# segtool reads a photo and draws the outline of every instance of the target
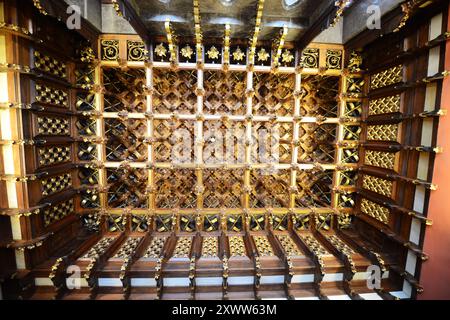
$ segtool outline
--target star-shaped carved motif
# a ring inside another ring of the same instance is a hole
[[[217,59],[219,58],[219,54],[220,54],[218,50],[215,46],[213,46],[208,50],[207,54],[210,59]]]
[[[192,48],[188,45],[187,45],[181,49],[181,53],[184,58],[191,59],[194,52],[193,52]]]
[[[238,46],[237,49],[233,52],[233,56],[234,60],[238,61],[242,61],[245,56],[245,54]]]
[[[264,48],[261,48],[258,53],[258,61],[267,61],[270,55]]]
[[[156,46],[155,51],[155,53],[158,55],[156,56],[162,57],[166,57],[167,50],[163,44],[164,43],[160,43],[160,44]]]
[[[289,63],[293,61],[294,60],[294,56],[292,55],[291,51],[286,49],[282,55],[282,61],[286,63]]]

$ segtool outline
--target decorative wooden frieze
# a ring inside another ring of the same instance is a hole
[[[70,173],[66,173],[64,174],[45,179],[41,181],[42,191],[42,195],[44,196],[48,196],[59,192],[72,186],[72,180],[71,175]]]
[[[380,194],[387,197],[391,197],[392,196],[393,188],[393,183],[392,181],[373,176],[368,175],[364,175],[363,180],[363,188]]]
[[[303,255],[294,241],[290,236],[284,235],[277,235],[276,237],[280,242],[287,256],[292,257],[297,256],[301,256]]]
[[[43,215],[44,223],[45,227],[47,227],[56,222],[57,222],[74,213],[74,205],[73,198],[69,200],[64,202],[62,202],[49,208],[44,210]]]
[[[179,237],[177,241],[174,251],[172,255],[173,258],[189,258],[191,250],[192,242],[193,237]]]
[[[52,147],[39,148],[37,149],[39,162],[39,166],[47,166],[69,162],[71,159],[71,152],[70,147],[66,146],[56,146]]]
[[[113,258],[118,259],[127,259],[131,257],[134,253],[142,238],[138,237],[136,238],[128,238],[114,255]]]
[[[266,236],[253,236],[257,250],[259,254],[259,256],[274,256],[274,252],[271,244]]]
[[[369,100],[369,115],[377,115],[391,113],[400,112],[400,108],[401,96],[399,95],[395,95],[393,96],[389,96],[372,100]]]
[[[205,237],[203,238],[202,249],[201,254],[202,258],[211,258],[218,257],[218,238],[216,237]]]
[[[67,118],[47,116],[37,116],[37,131],[38,135],[59,136],[66,136],[70,135],[70,126],[69,119]]]
[[[387,208],[371,201],[367,199],[363,198],[361,202],[361,212],[385,224],[389,224],[390,214],[390,210]]]
[[[403,65],[397,65],[385,70],[379,72],[375,74],[370,76],[370,89],[373,90],[393,85],[402,82],[403,78]]]
[[[382,141],[387,141],[398,142],[398,138],[399,124],[385,124],[381,125],[370,125],[368,126],[367,135],[367,140]]]
[[[97,259],[105,253],[116,239],[115,237],[106,237],[104,238],[103,238],[92,247],[82,256],[82,259]]]
[[[54,58],[50,56],[43,54],[39,51],[34,51],[34,67],[38,70],[47,74],[64,79],[68,78],[67,77],[67,67],[65,63],[61,62]]]
[[[390,152],[386,152],[370,150],[366,150],[365,153],[365,162],[363,162],[367,165],[379,167],[392,170],[395,170],[396,157],[396,153]]]
[[[119,47],[119,40],[115,40],[103,39],[100,44],[101,54],[101,59],[105,61],[118,61],[120,52]]]
[[[244,241],[242,237],[240,236],[231,236],[227,239],[229,239],[230,255],[232,257],[239,257],[246,256],[246,251]]]
[[[324,248],[320,242],[311,235],[306,235],[301,237],[305,244],[311,252],[312,252],[318,257],[330,256],[330,253]]]
[[[134,62],[138,61],[140,62],[145,61],[148,57],[148,52],[145,47],[145,45],[143,41],[137,41],[127,40],[127,60],[130,61]]]
[[[68,108],[68,93],[66,90],[58,89],[48,85],[40,84],[35,84],[36,93],[35,100],[39,103],[52,104],[50,105],[59,106],[64,108]]]
[[[343,61],[343,51],[341,50],[327,50],[326,53],[326,59],[327,63],[326,65],[328,69],[334,69],[338,70],[342,69]]]
[[[144,255],[145,258],[154,258],[156,259],[160,257],[167,239],[166,237],[154,237]]]

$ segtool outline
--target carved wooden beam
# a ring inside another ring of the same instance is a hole
[[[148,46],[151,40],[150,33],[146,26],[132,5],[129,0],[112,0],[113,4],[117,14],[127,20],[136,32]]]
[[[381,279],[385,271],[386,273],[391,266],[386,266],[385,262],[379,253],[373,251],[369,248],[362,244],[356,241],[348,234],[343,230],[338,230],[337,235],[348,243],[359,252],[368,259],[375,265],[379,267],[381,271]],[[381,288],[373,290],[378,294],[385,300],[397,300],[399,299],[392,295],[387,291],[382,288],[384,287],[379,287]]]

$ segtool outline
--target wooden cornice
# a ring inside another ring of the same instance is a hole
[[[44,235],[33,239],[27,240],[19,240],[8,242],[2,241],[4,242],[0,242],[0,248],[9,248],[23,250],[27,249],[30,250],[34,249],[41,246],[43,242],[50,238],[50,237],[54,235],[54,233],[50,232],[51,233],[47,233]]]
[[[361,32],[346,43],[345,44],[346,48],[355,50],[360,49],[371,43],[377,39],[394,33],[394,32],[398,27],[405,15],[400,4],[393,10],[385,14],[381,20],[381,29],[370,30],[366,28]],[[424,20],[432,17],[442,11],[442,7],[448,2],[445,0],[435,0],[433,3],[426,7],[413,12],[406,22],[405,26],[397,32],[406,34],[417,29],[418,26],[422,24]],[[417,19],[416,14],[421,14],[421,18]]]

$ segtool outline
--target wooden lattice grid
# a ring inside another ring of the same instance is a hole
[[[365,164],[368,165],[387,169],[394,170],[396,169],[396,153],[392,152],[387,152],[372,150],[366,150],[365,153]]]
[[[174,161],[182,163],[193,163],[195,155],[194,142],[194,133],[195,123],[191,121],[156,120],[153,123],[154,127],[154,131],[153,131],[155,143],[154,144],[155,162],[170,163]],[[181,148],[174,150],[174,146],[182,142],[186,143],[189,147],[188,151]]]
[[[143,82],[143,91],[131,95],[132,99],[124,103],[123,97],[119,97],[115,94],[110,94],[110,90],[106,90],[104,97],[106,113],[107,99],[119,100],[108,112],[121,112],[125,104],[132,106],[137,99],[145,104],[137,109],[128,109],[129,115],[125,116],[125,121],[130,121],[127,116],[147,124],[145,134],[139,138],[146,138],[147,157],[142,157],[143,161],[148,161],[152,163],[147,169],[141,169],[148,172],[147,191],[144,199],[150,199],[150,208],[159,209],[198,208],[202,209],[205,205],[208,194],[213,194],[218,192],[208,190],[210,186],[206,168],[199,167],[203,161],[203,154],[199,157],[194,156],[196,151],[205,149],[209,141],[205,141],[203,146],[198,150],[198,134],[203,133],[210,118],[205,119],[197,114],[220,114],[224,116],[243,116],[238,122],[223,118],[219,120],[210,121],[219,123],[222,129],[228,128],[229,123],[244,125],[247,138],[244,142],[248,141],[248,131],[253,132],[253,128],[257,128],[257,121],[248,117],[249,111],[255,116],[285,116],[291,118],[283,121],[279,119],[271,120],[266,123],[283,128],[285,137],[281,144],[283,151],[280,163],[288,165],[292,162],[304,163],[313,162],[320,158],[319,162],[332,164],[336,162],[336,148],[334,144],[338,138],[336,121],[331,124],[306,124],[292,118],[297,116],[308,115],[334,117],[339,114],[339,106],[337,102],[339,77],[333,77],[337,86],[332,89],[316,93],[320,100],[329,103],[320,104],[316,110],[306,111],[300,108],[301,104],[300,96],[295,96],[294,92],[301,82],[301,76],[297,74],[276,74],[251,72],[230,72],[224,73],[217,71],[211,71],[209,75],[213,78],[211,82],[218,81],[227,82],[221,79],[217,79],[217,75],[223,75],[227,78],[237,79],[232,81],[236,90],[242,95],[240,101],[235,103],[245,108],[236,107],[234,114],[226,110],[222,113],[209,112],[207,105],[208,93],[207,85],[208,71],[198,70],[176,70],[150,66],[146,68],[146,72],[138,71],[139,77],[134,76],[140,86]],[[194,124],[189,131],[191,135],[193,145],[189,170],[178,167],[167,167],[167,162],[170,162],[170,151],[162,152],[160,148],[171,148],[164,144],[170,139],[172,127],[162,130],[162,133],[157,133],[157,126],[162,122],[178,123],[182,126],[189,122]],[[289,170],[285,167],[282,180],[283,190],[271,200],[257,206],[259,208],[275,207],[284,208],[294,207],[292,195],[292,180],[295,170]],[[251,207],[251,192],[247,192],[248,187],[253,187],[256,182],[252,176],[254,171],[258,171],[261,169],[250,169],[249,165],[254,159],[247,156],[253,145],[244,147],[246,153],[244,166],[239,169],[242,173],[243,187],[241,207]],[[183,94],[168,92],[177,88],[173,84],[174,78],[189,79],[189,88]],[[295,139],[303,130],[309,132],[303,133],[306,137],[312,131],[315,135],[312,141],[317,150],[312,150],[307,141],[301,141],[301,138]],[[228,200],[212,201],[214,208],[227,207],[236,203],[235,194]],[[282,89],[272,95],[258,101],[257,85],[263,87],[260,92],[269,92],[278,86]],[[239,78],[246,82],[249,73],[251,73],[255,84],[249,83],[241,88]],[[224,99],[228,105],[234,105],[236,97],[234,93]],[[190,101],[188,107],[183,106],[173,107],[173,100],[176,103]],[[258,102],[263,108],[273,109],[270,113],[258,111],[257,107]],[[241,221],[242,216],[237,214],[235,219],[241,226],[236,229],[242,230],[243,221]],[[269,83],[269,87],[260,81],[261,77],[269,79],[274,83]],[[311,150],[308,160],[302,159],[305,150]],[[110,113],[108,117],[115,119],[122,116]],[[270,183],[271,179],[269,174],[269,178],[264,178],[266,186]],[[130,162],[133,167],[137,165],[135,159]],[[211,217],[214,221],[219,215],[212,214]],[[98,123],[105,123],[110,121],[106,118]],[[218,223],[214,222],[208,225],[216,227]],[[220,167],[208,171],[212,172],[216,170],[220,172]],[[120,85],[112,81],[112,87]],[[179,179],[183,180],[179,185],[175,182]],[[251,94],[254,87],[255,93],[253,99]],[[230,87],[229,84],[224,83],[222,87]],[[299,150],[298,155],[294,156],[295,150]],[[221,92],[224,88],[219,88],[216,92]],[[183,195],[185,188],[190,190]],[[118,166],[111,163],[106,166]],[[178,94],[178,101],[173,97]],[[121,83],[132,83],[126,80]],[[297,134],[296,126],[300,126]],[[305,130],[308,126],[314,128]],[[283,198],[282,204],[280,204],[280,198]],[[229,218],[227,222],[233,224]],[[124,161],[120,159],[111,161]],[[239,110],[245,110],[244,114]],[[171,184],[166,182],[172,180]],[[159,111],[158,106],[162,106]],[[159,163],[159,167],[154,166]],[[261,188],[262,183],[257,188]]]
[[[259,115],[292,116],[294,113],[294,98],[292,89],[295,85],[295,77],[291,74],[282,74],[274,75],[270,73],[255,73],[254,84],[254,90],[255,94],[254,99],[254,114]]]
[[[333,184],[333,171],[316,172],[304,171],[297,173],[295,200],[296,207],[300,207],[316,206],[323,207],[330,206],[332,201],[332,193],[331,195]]]
[[[276,173],[271,173],[266,170],[252,170],[251,175],[251,184],[252,190],[250,196],[250,204],[252,208],[286,208],[291,206],[289,204],[290,200],[289,194],[290,186],[290,172],[287,170],[280,170]]]
[[[184,70],[176,71],[158,69],[154,68],[153,71],[153,87],[154,91],[153,98],[154,113],[169,114],[173,112],[176,112],[180,114],[194,114],[196,110],[197,98],[195,91],[197,83],[197,73],[194,71],[188,71]]]
[[[108,68],[103,70],[103,83],[106,93],[110,100],[105,99],[105,111],[110,112],[119,112],[123,111],[132,112],[145,112],[146,110],[145,96],[146,80],[145,70],[137,68],[131,68],[125,71],[114,68]]]
[[[147,161],[148,155],[147,145],[143,141],[147,131],[147,124],[145,120],[137,119],[130,119],[126,120],[118,119],[105,119],[105,124],[106,128],[105,137],[107,140],[106,149],[107,153],[106,158],[107,161]]]
[[[156,202],[155,204],[156,208],[167,208],[171,209],[176,208],[197,208],[197,196],[195,193],[195,188],[197,184],[197,176],[195,170],[181,169],[172,170],[168,169],[155,169],[155,186]]]
[[[300,151],[298,161],[301,162],[310,162],[333,163],[335,159],[335,150],[334,143],[336,136],[337,125],[331,124],[326,124],[318,125],[314,123],[308,123],[306,124],[301,124],[298,138]]]
[[[109,185],[108,196],[108,206],[111,208],[148,208],[148,198],[147,193],[148,175],[147,171],[143,169],[123,168],[117,169],[107,169],[107,184]]]
[[[205,93],[204,110],[206,114],[235,115],[246,115],[246,101],[245,97],[246,89],[246,72],[229,72],[225,73],[220,71],[206,71],[204,77],[205,77],[204,82]]]
[[[224,164],[228,163],[233,164],[245,164],[245,133],[246,127],[243,121],[218,121],[205,121],[203,128],[204,141],[205,143],[203,149],[203,161],[208,164]]]
[[[253,142],[251,149],[252,163],[285,163],[290,164],[292,160],[293,124],[285,122],[279,122],[275,123],[269,122],[254,122],[252,125],[252,132]]]
[[[338,112],[339,81],[339,77],[327,77],[307,76],[302,79],[301,111],[301,116],[313,116],[336,117]]]
[[[204,208],[239,208],[243,206],[243,170],[203,170],[203,184],[205,188],[203,195],[203,204]]]

